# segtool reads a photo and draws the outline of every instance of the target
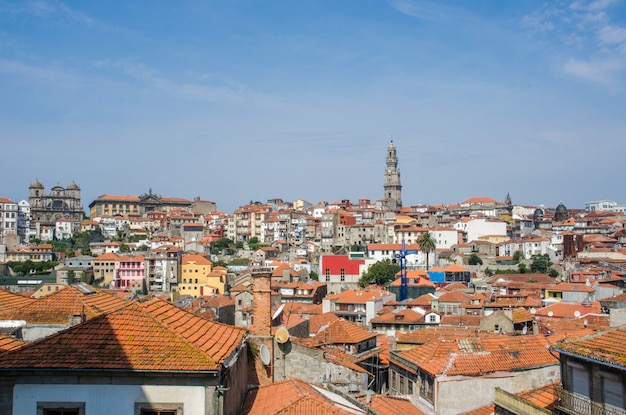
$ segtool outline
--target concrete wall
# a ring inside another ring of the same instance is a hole
[[[342,391],[347,392],[349,383],[360,384],[362,379],[361,373],[350,369],[341,365],[329,362],[324,358],[324,354],[323,350],[310,348],[289,342],[280,345],[276,344],[273,361],[274,365],[274,381],[280,381],[287,378],[296,378],[313,383],[330,383]]]
[[[499,378],[497,374],[479,377],[438,377],[435,387],[435,394],[436,410],[439,415],[453,415],[465,412],[491,403],[495,398],[495,388],[498,387],[512,394],[536,388],[556,381],[560,379],[560,370],[558,364],[547,367],[524,371],[502,373]]]
[[[86,414],[93,415],[124,414],[135,414],[135,403],[144,402],[174,405],[181,405],[184,409],[184,415],[194,415],[214,414],[214,410],[211,400],[213,388],[206,388],[202,386],[161,386],[139,385],[107,385],[29,384],[17,384],[14,389],[13,398],[13,415],[28,415],[37,414],[37,402],[85,402]]]

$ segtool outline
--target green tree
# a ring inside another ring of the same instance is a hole
[[[319,280],[319,276],[316,271],[311,271],[309,275],[310,279],[317,281]]]
[[[125,253],[130,251],[130,249],[128,245],[124,243],[122,243],[119,248],[119,252]]]
[[[69,248],[65,250],[65,254],[66,258],[71,258],[75,257],[75,251],[73,249]]]
[[[436,251],[436,240],[432,234],[428,231],[422,234],[418,239],[418,243],[420,246],[420,250],[425,254],[426,258],[426,270],[430,269],[429,268],[429,262],[430,252]]]
[[[490,277],[494,275],[494,271],[487,267],[484,271],[485,275],[488,277]]]
[[[548,275],[553,278],[556,278],[560,276],[560,273],[554,268],[550,268],[549,272],[548,270]]]
[[[483,263],[482,259],[475,253],[472,253],[468,259],[468,264],[471,265],[482,265]]]
[[[389,259],[385,259],[375,263],[369,267],[369,269],[363,273],[359,281],[360,287],[365,287],[371,284],[384,285],[393,280],[395,276],[400,270],[400,266]]]
[[[518,265],[518,272],[521,274],[527,273],[528,271],[527,265],[525,263],[521,262]]]
[[[69,270],[67,274],[67,282],[68,284],[72,284],[74,282],[75,278],[75,271],[73,270]]]
[[[517,265],[523,258],[524,260],[524,256],[522,251],[515,251],[513,255],[513,260]]]
[[[533,273],[547,273],[549,269],[552,264],[549,258],[548,254],[544,254],[540,255],[533,255],[531,264],[530,269]]]
[[[258,237],[254,236],[252,237],[248,240],[249,245],[250,244],[258,244],[259,242],[259,241]]]
[[[213,243],[213,248],[217,251],[221,251],[222,249],[230,247],[233,243],[233,241],[229,238],[224,237],[219,239]]]

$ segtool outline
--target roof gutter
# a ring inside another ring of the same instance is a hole
[[[580,355],[575,353],[560,349],[556,348],[550,348],[562,354],[582,360],[588,361],[588,362],[600,364],[606,366],[622,371],[626,371],[626,367],[612,363]]]

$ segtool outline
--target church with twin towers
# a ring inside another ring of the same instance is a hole
[[[384,198],[387,199],[389,209],[396,211],[400,210],[402,206],[400,171],[398,168],[398,160],[396,152],[396,149],[392,140],[387,150],[386,162],[386,166],[384,174]]]

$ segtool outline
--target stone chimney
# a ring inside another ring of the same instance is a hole
[[[259,267],[252,270],[253,312],[253,323],[251,329],[252,335],[271,336],[271,278],[272,272],[270,268]]]

